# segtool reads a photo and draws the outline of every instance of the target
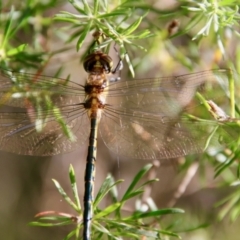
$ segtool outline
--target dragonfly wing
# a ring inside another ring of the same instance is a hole
[[[214,91],[215,95],[221,93],[217,97],[221,98],[227,94],[223,94],[228,83],[227,79],[230,69],[222,70],[214,70],[172,77],[167,77],[152,79],[140,79],[129,81],[120,81],[115,83],[111,83],[109,87],[109,95],[108,102],[110,103],[104,110],[104,115],[101,121],[101,135],[108,148],[116,153],[130,158],[153,159],[172,158],[200,152],[204,150],[207,139],[211,131],[218,125],[202,102],[195,98],[196,91],[202,92],[209,99],[216,99],[207,90],[209,84]],[[182,114],[186,112],[205,119],[212,119],[205,122],[200,122],[188,117],[183,118]]]
[[[134,112],[124,115],[115,113],[108,111],[106,111],[101,122],[100,133],[107,147],[116,154],[130,158],[141,159],[146,159],[150,160],[155,159],[173,158],[202,152],[206,144],[208,128],[206,128],[206,124],[202,125],[196,122],[184,119],[176,118],[174,119],[165,117],[163,118],[157,115],[145,114]]]
[[[73,151],[76,147],[85,142],[89,134],[89,120],[87,115],[84,110],[79,107],[71,111],[66,109],[62,113],[61,117],[58,118],[52,114],[44,115],[44,111],[42,114],[43,118],[34,118],[23,110],[19,108],[18,112],[12,110],[7,112],[0,112],[0,150],[23,155],[46,156],[50,156]]]
[[[165,77],[149,79],[136,79],[127,81],[121,80],[115,83],[110,83],[109,88],[108,102],[112,105],[118,104],[117,106],[129,108],[140,111],[145,112],[158,114],[164,116],[172,117],[176,116],[187,106],[188,106],[197,91],[204,92],[209,85],[214,86],[218,86],[218,89],[222,88],[227,89],[228,77],[231,71],[230,69],[220,69],[218,70],[212,70],[177,76]],[[212,99],[213,96],[209,95],[205,96],[207,98]],[[219,91],[225,93],[222,89]]]
[[[83,102],[85,94],[84,88],[83,86],[65,79],[50,77],[41,75],[33,74],[22,72],[13,72],[6,70],[0,69],[0,107],[6,105],[14,107],[27,108],[29,107],[29,103],[32,105],[36,105],[36,102],[40,102],[43,106],[45,103],[45,109],[48,103],[47,104],[48,99],[51,99],[52,103],[59,106],[70,104]]]
[[[21,72],[13,72],[1,69],[0,76],[0,150],[26,155],[36,155],[43,156],[54,155],[74,150],[80,144],[85,141],[89,133],[89,120],[81,103],[84,101],[85,93],[83,86],[65,79],[51,77]]]

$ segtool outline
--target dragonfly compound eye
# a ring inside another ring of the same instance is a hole
[[[84,61],[83,65],[86,72],[91,72],[89,73],[98,72],[103,72],[110,73],[112,69],[113,63],[112,58],[106,54],[105,54],[100,51],[97,51],[87,56]]]

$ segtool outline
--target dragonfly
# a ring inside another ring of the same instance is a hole
[[[206,94],[208,88],[217,88],[222,92],[226,91],[228,83],[227,79],[232,70],[226,69],[210,70],[177,76],[124,80],[117,80],[109,77],[114,70],[112,58],[101,50],[97,49],[85,58],[83,66],[88,75],[85,84],[79,84],[70,80],[21,72],[17,72],[1,69],[0,74],[0,150],[22,155],[51,156],[72,151],[88,140],[89,144],[86,162],[83,220],[83,240],[91,240],[91,221],[93,217],[92,203],[93,199],[93,188],[97,155],[97,136],[101,137],[108,148],[117,156],[121,156],[131,159],[157,160],[173,158],[203,152],[206,146],[206,140],[213,129],[219,125],[219,121],[212,119],[205,119],[200,121],[192,115],[193,110],[201,115],[203,111],[208,112],[202,101],[198,98],[196,93]],[[209,100],[215,100],[213,95],[206,95]],[[222,99],[222,93],[218,95]]]

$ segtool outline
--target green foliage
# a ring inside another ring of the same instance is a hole
[[[159,227],[154,227],[163,215],[176,214],[183,213],[183,210],[175,208],[162,209],[158,210],[153,210],[146,212],[134,211],[124,215],[124,207],[125,203],[135,197],[140,197],[143,192],[144,187],[157,179],[153,179],[142,184],[138,187],[139,182],[147,172],[151,169],[152,165],[147,165],[137,173],[129,187],[124,194],[121,200],[118,201],[112,197],[113,203],[102,209],[99,208],[99,204],[106,198],[108,194],[116,194],[116,186],[120,184],[123,180],[114,181],[113,177],[109,175],[105,180],[98,192],[93,205],[94,215],[92,221],[92,239],[98,239],[103,238],[106,236],[112,239],[123,239],[123,237],[131,237],[131,239],[138,239],[143,236],[155,239],[162,239],[162,236],[170,236],[178,238],[180,237],[169,229],[167,230],[159,229]],[[38,220],[30,223],[31,226],[35,226],[50,227],[67,225],[72,224],[76,226],[74,230],[69,233],[64,239],[68,239],[79,238],[79,232],[82,227],[82,210],[77,189],[77,185],[74,170],[71,165],[69,171],[69,176],[73,192],[74,200],[69,197],[57,181],[53,180],[56,187],[61,195],[64,199],[76,213],[78,215],[74,215],[66,213],[51,211],[47,211],[39,213],[36,216]]]
[[[126,51],[124,45],[127,44],[132,44],[138,46],[132,41],[136,39],[150,37],[150,34],[148,30],[141,31],[140,33],[134,33],[141,23],[144,16],[134,15],[133,19],[128,18],[133,14],[134,9],[132,9],[127,5],[127,1],[111,9],[109,3],[104,1],[94,1],[93,7],[86,1],[73,1],[69,1],[80,14],[72,14],[68,12],[63,12],[55,16],[55,19],[71,23],[73,28],[78,28],[78,30],[73,34],[69,40],[70,41],[75,40],[73,39],[78,38],[77,45],[77,50],[80,49],[86,37],[91,30],[102,32],[103,34],[111,39],[111,41],[115,41],[120,47],[124,54]],[[109,44],[109,41],[102,44]],[[130,19],[131,23],[126,22]]]
[[[226,36],[226,31],[231,31],[239,36],[238,32],[235,28],[239,25],[238,23],[240,16],[238,12],[239,8],[239,2],[235,0],[223,1],[207,0],[199,1],[185,0],[181,0],[180,3],[182,5],[178,6],[181,7],[185,13],[185,15],[189,17],[190,21],[186,25],[182,31],[180,31],[176,34],[172,35],[172,38],[178,36],[185,34],[191,31],[197,26],[200,26],[200,30],[197,30],[192,39],[195,40],[199,38],[210,36],[211,31],[215,36],[214,42],[215,41],[223,54],[225,53],[224,43]],[[176,17],[181,14],[181,10],[170,13],[164,14],[160,18]]]
[[[0,24],[2,32],[0,32],[1,37],[0,40],[0,54],[1,58],[0,59],[0,65],[5,67],[9,66],[8,65],[9,60],[11,63],[18,62],[22,62],[24,66],[31,65],[29,66],[34,66],[34,62],[36,62],[41,61],[41,57],[43,54],[41,53],[37,54],[35,53],[31,54],[27,53],[26,49],[27,45],[25,44],[21,44],[16,47],[15,47],[11,44],[12,42],[12,38],[16,35],[18,30],[21,29],[22,22],[26,20],[20,17],[16,19],[16,11],[15,13],[13,9],[8,13],[4,15],[6,16],[2,16]],[[29,16],[25,16],[27,20]]]
[[[43,68],[44,66],[54,54],[63,51],[62,49],[57,52],[48,52],[47,45],[48,37],[47,32],[52,26],[52,18],[44,16],[44,12],[54,7],[62,2],[55,0],[43,1],[33,0],[23,1],[20,5],[14,6],[9,3],[4,5],[1,2],[0,14],[1,12],[0,25],[0,66],[6,68],[18,69],[29,68]],[[21,36],[27,35],[27,44],[25,40],[21,39]],[[21,10],[15,10],[15,7]],[[10,11],[6,11],[9,7]]]
[[[145,49],[134,42],[138,39],[144,39],[153,35],[148,31],[150,30],[145,29],[141,31],[136,31],[138,28],[147,12],[145,10],[143,15],[135,11],[134,6],[134,1],[124,1],[115,7],[110,8],[110,4],[106,1],[102,1],[96,0],[92,6],[86,1],[77,1],[73,0],[69,1],[78,12],[78,14],[74,14],[67,12],[61,12],[60,14],[56,14],[55,19],[61,21],[68,22],[69,26],[74,29],[78,29],[69,37],[68,43],[78,38],[76,48],[77,46],[77,51],[81,48],[86,38],[92,31],[101,33],[103,36],[107,36],[107,40],[102,42],[100,46],[96,46],[102,48],[104,47],[109,48],[109,45],[113,42],[117,43],[120,48],[121,56],[125,56],[130,70],[134,77],[134,71],[127,53],[126,45],[134,46],[141,49]]]

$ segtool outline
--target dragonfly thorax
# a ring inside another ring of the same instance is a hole
[[[91,93],[91,89],[89,89],[93,86],[98,86],[99,89],[102,88],[104,89],[106,86],[107,82],[106,78],[106,74],[104,73],[90,73],[87,79],[85,86],[85,92],[87,93]]]

